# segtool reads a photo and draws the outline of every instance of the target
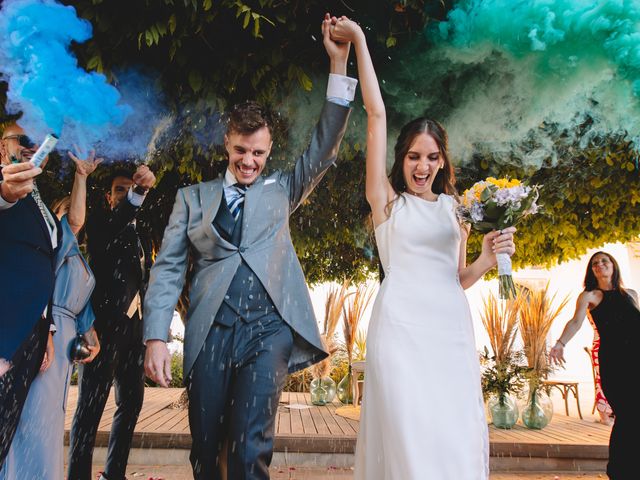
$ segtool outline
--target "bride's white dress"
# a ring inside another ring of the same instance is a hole
[[[441,193],[436,201],[430,202],[405,193],[394,204],[390,218],[376,228],[376,240],[385,275],[374,305],[368,332],[364,392],[356,454],[355,480],[484,480],[488,478],[488,432],[481,391],[478,354],[475,345],[472,321],[467,300],[458,278],[460,228],[455,215],[455,200]]]

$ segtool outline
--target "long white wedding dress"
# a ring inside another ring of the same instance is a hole
[[[376,228],[376,240],[385,275],[374,305],[368,332],[364,392],[356,454],[355,480],[484,480],[488,478],[488,432],[481,391],[478,354],[475,345],[472,321],[467,300],[458,278],[460,228],[455,215],[455,202],[452,197],[442,194],[432,202],[404,193],[394,204],[390,218]]]

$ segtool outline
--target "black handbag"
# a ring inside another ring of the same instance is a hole
[[[78,334],[72,341],[70,347],[70,359],[74,362],[78,362],[87,358],[91,355],[88,342],[86,340],[83,335]]]

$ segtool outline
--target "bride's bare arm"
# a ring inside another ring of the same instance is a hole
[[[366,190],[366,197],[372,210],[374,224],[377,226],[386,220],[385,207],[394,196],[394,192],[387,177],[386,166],[386,148],[387,142],[386,113],[377,78],[367,46],[365,36],[358,24],[342,16],[333,26],[331,35],[334,40],[345,42],[352,42],[357,58],[358,72],[362,95],[367,115]]]
[[[474,284],[486,273],[497,264],[495,253],[506,253],[512,256],[515,251],[515,245],[513,239],[513,235],[516,230],[513,226],[505,229],[500,232],[494,231],[485,234],[483,238],[482,251],[479,257],[470,265],[466,265],[466,246],[468,234],[468,229],[465,227],[461,227],[462,240],[461,240],[458,272],[461,286],[465,289],[469,288]]]

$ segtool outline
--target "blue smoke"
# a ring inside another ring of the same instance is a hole
[[[98,154],[113,158],[128,158],[140,156],[144,153],[155,123],[161,114],[158,95],[146,77],[135,73],[120,74],[119,90],[109,84],[104,74],[82,70],[70,48],[71,44],[85,42],[92,37],[92,26],[88,21],[78,18],[75,9],[52,0],[5,0],[0,11],[0,69],[9,86],[7,108],[11,112],[24,112],[19,123],[37,142],[51,131],[60,137],[59,148],[70,149],[76,144],[82,152],[93,147],[99,148]]]
[[[100,143],[97,149],[100,154],[117,160],[122,159],[135,160],[145,156],[150,147],[149,143],[157,128],[167,129],[170,125],[165,125],[166,115],[164,97],[159,86],[152,79],[152,73],[130,69],[123,72],[115,72],[115,84],[122,96],[122,101],[132,110],[122,125],[111,125],[104,129],[105,136],[100,139]]]

